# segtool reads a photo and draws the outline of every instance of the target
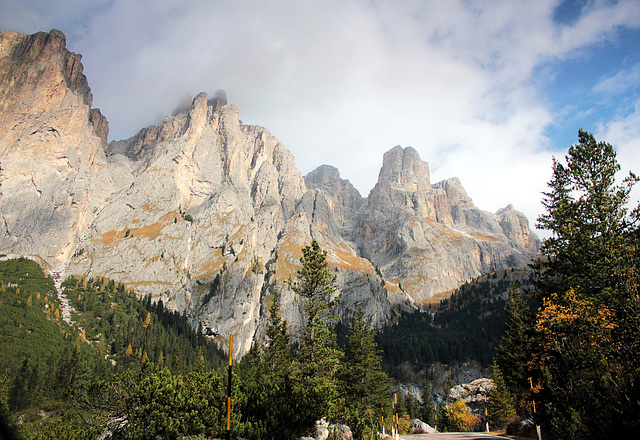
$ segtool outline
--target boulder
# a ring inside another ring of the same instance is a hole
[[[333,440],[353,440],[353,435],[349,427],[345,425],[341,424],[335,424],[329,425],[325,417],[316,422],[316,432],[314,440],[327,440],[329,437]]]
[[[436,429],[418,419],[413,419],[412,422],[412,433],[415,434],[428,434],[437,433]]]
[[[128,420],[126,416],[116,418],[109,421],[103,432],[97,440],[114,440],[122,438],[122,434],[123,434],[128,424]]]

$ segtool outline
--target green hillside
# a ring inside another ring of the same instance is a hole
[[[192,329],[185,317],[164,308],[162,302],[152,303],[149,298],[139,300],[121,284],[105,279],[90,280],[70,278],[63,283],[64,291],[75,311],[71,314],[72,326],[63,321],[61,307],[52,278],[46,276],[36,262],[22,258],[0,262],[0,389],[0,408],[3,426],[13,425],[14,432],[4,433],[10,438],[96,438],[102,431],[101,427],[93,426],[80,418],[78,409],[91,409],[88,401],[102,384],[110,383],[140,369],[145,362],[151,361],[173,373],[187,372],[197,368],[214,370],[223,367],[226,356],[214,343]],[[98,411],[96,422],[103,423],[110,414]],[[15,428],[17,418],[21,421],[19,432]]]
[[[477,278],[456,289],[449,298],[442,300],[439,305],[424,312],[403,313],[382,329],[377,336],[379,347],[383,352],[384,365],[389,374],[403,382],[410,381],[415,374],[406,375],[408,366],[410,371],[418,373],[434,362],[451,365],[475,360],[487,368],[496,356],[496,350],[505,331],[507,293],[514,286],[530,286],[531,271],[526,268],[504,270]]]

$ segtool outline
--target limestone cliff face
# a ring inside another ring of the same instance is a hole
[[[236,353],[242,354],[262,335],[268,309],[276,290],[280,293],[283,312],[294,334],[303,323],[300,312],[301,300],[289,289],[286,281],[298,271],[301,248],[315,238],[327,252],[329,264],[337,276],[341,301],[336,313],[347,320],[362,306],[373,325],[381,325],[400,309],[419,308],[421,300],[450,289],[483,272],[526,263],[538,245],[525,217],[510,206],[493,215],[476,208],[456,178],[431,185],[428,166],[413,149],[396,147],[386,154],[377,185],[366,199],[331,166],[322,166],[302,178],[291,154],[266,128],[244,125],[238,118],[238,111],[220,91],[211,100],[203,92],[158,125],[144,128],[135,137],[106,144],[108,123],[97,109],[91,109],[92,97],[78,55],[65,50],[63,33],[53,31],[29,36],[0,32],[0,210],[3,232],[0,236],[0,252],[39,255],[60,275],[107,276],[142,294],[149,294],[222,335],[236,334]]]
[[[538,240],[530,231],[525,217],[510,206],[494,214],[477,209],[456,177],[431,185],[429,181],[428,165],[420,159],[413,148],[396,147],[385,154],[378,182],[371,192],[353,235],[362,254],[379,267],[387,280],[398,285],[414,299],[420,301],[439,293],[454,289],[463,282],[480,274],[511,266],[525,265],[539,248]]]
[[[95,212],[99,209],[101,202],[113,189],[113,182],[108,170],[103,148],[106,140],[107,124],[98,109],[91,109],[92,96],[80,62],[80,56],[65,50],[65,35],[55,30],[48,33],[39,33],[27,36],[11,32],[0,32],[0,155],[0,214],[2,218],[0,241],[0,247],[16,253],[39,255],[53,265],[65,262],[72,256],[77,240],[85,234]]]

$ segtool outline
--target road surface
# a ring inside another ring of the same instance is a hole
[[[436,434],[424,434],[402,435],[401,434],[400,439],[405,440],[510,440],[507,438],[481,433],[438,433]]]

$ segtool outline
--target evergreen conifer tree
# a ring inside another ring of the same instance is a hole
[[[494,363],[492,370],[492,376],[495,386],[489,393],[487,399],[487,410],[490,425],[495,428],[504,428],[509,422],[513,421],[516,415],[515,400],[513,396],[506,385],[502,372],[498,366]]]
[[[420,409],[420,420],[428,424],[433,427],[435,423],[436,410],[434,401],[431,392],[431,387],[429,382],[426,376],[423,382],[423,389],[421,397],[422,401]]]
[[[337,289],[336,277],[329,268],[326,259],[326,254],[315,239],[302,249],[301,267],[297,274],[297,280],[290,283],[292,290],[304,298],[303,310],[305,314],[306,322],[303,331],[302,345],[300,349],[299,358],[301,369],[300,393],[306,396],[307,414],[315,420],[325,416],[334,420],[343,415],[343,404],[336,379],[342,355],[336,343],[336,337],[329,326],[328,322],[332,316],[328,312],[337,304],[338,299],[333,297]]]
[[[515,395],[520,396],[528,391],[529,387],[528,377],[530,376],[528,368],[530,359],[534,346],[534,316],[529,310],[520,290],[516,286],[512,286],[508,296],[507,305],[507,317],[506,330],[498,350],[497,367],[503,374],[504,381],[509,390]]]
[[[534,265],[536,277],[536,297],[541,303],[536,316],[536,339],[531,358],[534,380],[537,385],[538,412],[549,430],[560,438],[603,438],[615,435],[620,438],[636,434],[640,426],[640,381],[640,306],[638,290],[639,237],[640,207],[630,212],[627,207],[631,191],[638,179],[632,172],[618,184],[615,175],[620,170],[615,151],[610,144],[596,141],[590,133],[579,130],[579,143],[570,147],[564,164],[554,158],[551,181],[543,203],[547,212],[538,218],[538,226],[552,232],[541,248],[542,257]]]
[[[345,399],[347,403],[347,423],[357,437],[372,436],[376,432],[377,426],[389,405],[390,387],[390,381],[387,375],[381,370],[381,357],[375,341],[375,333],[364,319],[364,312],[360,307],[348,331],[347,342],[341,376]]]

